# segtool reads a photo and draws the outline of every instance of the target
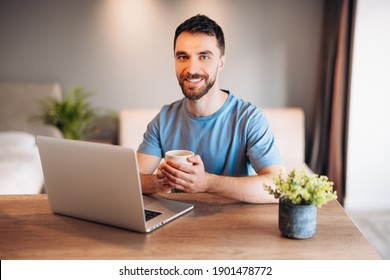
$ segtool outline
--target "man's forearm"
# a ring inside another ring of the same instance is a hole
[[[156,175],[154,174],[140,174],[140,178],[142,187],[142,192],[146,194],[149,193],[153,193],[157,192],[156,187]]]
[[[209,184],[208,193],[250,203],[276,203],[277,201],[274,197],[268,194],[264,189],[263,184],[273,184],[272,179],[270,175],[259,175],[243,177],[232,177],[209,174]],[[140,174],[140,176],[142,187],[142,192],[146,194],[151,193],[157,193],[156,182],[156,174]]]
[[[209,174],[209,187],[207,192],[213,194],[233,199],[250,203],[276,203],[277,201],[273,196],[269,195],[267,191],[264,190],[264,184],[272,185],[273,183],[272,179],[270,175],[259,175],[243,177],[232,177],[220,176],[212,174]]]
[[[158,171],[156,174],[140,174],[140,178],[142,187],[142,193],[147,194],[159,192],[167,192],[171,190],[172,188],[167,181],[163,176],[159,176],[159,175]]]

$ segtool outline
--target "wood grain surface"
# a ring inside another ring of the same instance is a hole
[[[380,255],[371,246],[338,202],[333,201],[319,209],[317,231],[314,237],[304,240],[293,240],[282,237],[278,229],[278,204],[253,204],[243,203],[205,194],[172,193],[160,195],[168,198],[192,203],[196,206],[192,211],[148,234],[144,234],[55,214],[51,212],[46,195],[0,195],[0,260],[19,259],[145,259],[167,259],[171,260],[208,259],[266,259],[271,260],[314,259],[318,260],[331,259],[380,259]]]

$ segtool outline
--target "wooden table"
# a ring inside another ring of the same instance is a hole
[[[225,259],[265,259],[269,260],[308,259],[381,259],[379,254],[372,248],[351,219],[337,201],[333,201],[319,209],[317,231],[314,237],[304,240],[293,240],[282,237],[278,229],[278,204],[250,204],[237,202],[210,195],[177,193],[163,195],[173,199],[189,202],[195,205],[194,210],[148,234],[143,234],[103,225],[54,214],[49,209],[47,195],[0,195],[0,260],[19,259],[122,259],[167,259],[171,260],[206,259],[220,260]]]

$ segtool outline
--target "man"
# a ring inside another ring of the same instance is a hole
[[[264,191],[263,184],[272,184],[273,177],[285,171],[278,151],[274,143],[274,139],[264,114],[255,106],[238,98],[228,91],[219,89],[218,77],[225,64],[225,45],[223,31],[216,22],[203,15],[197,15],[184,22],[176,29],[174,41],[174,53],[177,78],[185,98],[164,107],[148,126],[144,139],[138,150],[138,160],[143,193],[151,193],[175,189],[191,193],[204,192],[252,203],[260,203],[277,202],[274,198]],[[171,161],[159,163],[167,150],[184,149],[194,151],[196,155],[188,159],[193,165]],[[153,174],[157,167],[157,174]]]

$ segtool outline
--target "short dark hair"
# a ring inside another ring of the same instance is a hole
[[[178,26],[175,32],[174,43],[174,50],[176,47],[176,42],[179,35],[183,32],[198,33],[202,33],[211,36],[215,36],[217,40],[218,46],[222,56],[225,52],[225,43],[224,34],[221,27],[213,20],[204,15],[199,14],[188,19]]]

